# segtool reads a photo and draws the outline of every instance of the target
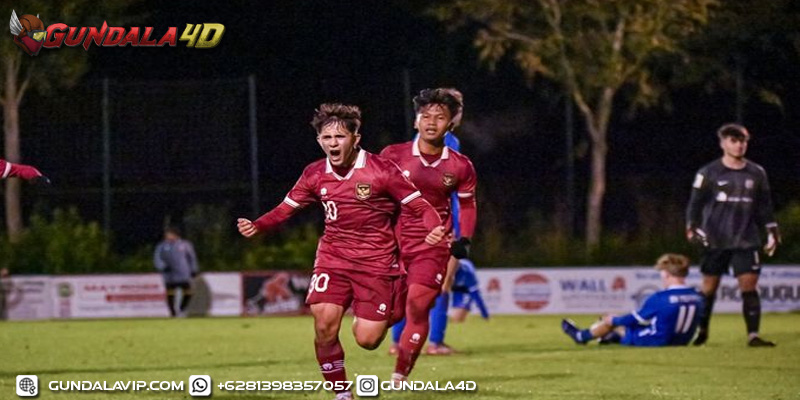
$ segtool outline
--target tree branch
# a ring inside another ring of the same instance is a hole
[[[31,78],[30,73],[25,79],[19,89],[16,97],[16,101],[17,103],[21,102],[25,92],[27,89],[31,80]]]
[[[34,67],[32,62],[26,72],[26,76],[18,90],[16,97],[16,102],[19,103],[22,99],[31,81],[33,68]]]

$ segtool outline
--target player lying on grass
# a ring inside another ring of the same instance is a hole
[[[683,255],[667,253],[661,256],[654,267],[660,271],[662,281],[666,289],[656,292],[647,299],[641,309],[622,316],[606,315],[588,329],[581,330],[569,319],[562,320],[562,330],[578,344],[584,344],[599,337],[602,343],[611,343],[620,342],[625,345],[640,346],[654,346],[687,345],[694,336],[698,323],[699,311],[703,305],[703,296],[693,288],[684,283],[689,271],[689,259]]]
[[[379,346],[391,324],[402,317],[405,291],[403,272],[398,263],[394,227],[395,215],[399,204],[408,213],[417,217],[422,229],[426,231],[424,246],[436,246],[445,238],[445,229],[437,212],[421,195],[417,189],[401,172],[394,163],[359,148],[361,113],[358,107],[339,104],[322,104],[312,120],[319,144],[327,157],[310,164],[280,205],[256,220],[238,219],[238,230],[246,237],[275,230],[300,209],[316,202],[321,203],[325,216],[325,229],[319,243],[306,301],[314,318],[316,355],[323,378],[334,383],[337,400],[352,398],[352,393],[343,385],[347,378],[344,363],[344,351],[338,337],[344,313],[351,305],[356,318],[352,328],[357,344],[371,351]]]

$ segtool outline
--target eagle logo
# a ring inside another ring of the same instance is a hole
[[[38,14],[35,16],[28,14],[18,17],[13,9],[10,20],[10,33],[14,35],[13,42],[30,56],[36,56],[41,49],[44,40],[47,34],[43,23],[39,18]]]
[[[442,177],[442,182],[444,186],[449,187],[450,187],[454,186],[456,182],[455,175],[451,173],[444,173]]]
[[[361,200],[365,200],[369,198],[371,195],[371,185],[367,183],[357,183],[356,186],[356,195],[357,199]]]

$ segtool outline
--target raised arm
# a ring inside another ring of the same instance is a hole
[[[317,200],[313,191],[307,171],[304,171],[303,175],[299,178],[295,185],[280,204],[254,221],[244,218],[237,219],[237,228],[242,235],[248,238],[260,233],[269,233],[277,229],[299,210],[312,203]]]

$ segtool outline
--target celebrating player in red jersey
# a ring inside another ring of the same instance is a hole
[[[300,209],[314,202],[322,203],[325,215],[325,231],[319,241],[314,269],[306,301],[310,306],[315,322],[315,350],[322,374],[327,381],[336,382],[345,381],[344,354],[338,335],[345,310],[352,305],[355,316],[353,331],[357,344],[371,351],[379,346],[392,322],[402,318],[405,291],[403,272],[398,263],[393,219],[399,202],[404,211],[416,217],[428,233],[425,237],[426,246],[438,246],[445,236],[445,228],[439,215],[393,163],[359,148],[361,113],[358,107],[338,104],[322,104],[313,119],[312,125],[317,132],[317,140],[328,157],[308,165],[299,180],[280,205],[254,221],[238,219],[238,229],[245,238],[275,229]],[[352,399],[352,392],[337,389],[337,399]]]
[[[419,217],[402,211],[398,224],[402,263],[407,270],[408,295],[406,305],[406,324],[399,341],[396,366],[392,379],[396,382],[405,380],[413,368],[429,332],[429,313],[441,288],[451,254],[457,258],[466,258],[476,222],[476,205],[475,198],[476,174],[473,165],[467,157],[445,146],[444,135],[460,117],[463,107],[460,94],[453,89],[426,89],[413,99],[417,115],[416,126],[420,136],[413,141],[389,146],[382,151],[381,155],[397,163],[401,170],[421,191],[424,199],[431,203],[445,222],[449,233],[452,227],[450,199],[453,192],[457,193],[459,201],[461,238],[451,244],[449,249],[447,241],[433,247],[423,245],[426,234],[420,227]]]
[[[37,168],[28,165],[13,163],[0,159],[0,179],[4,179],[10,177],[17,177],[35,184],[40,183],[46,184],[49,183],[49,179],[42,174]]]

